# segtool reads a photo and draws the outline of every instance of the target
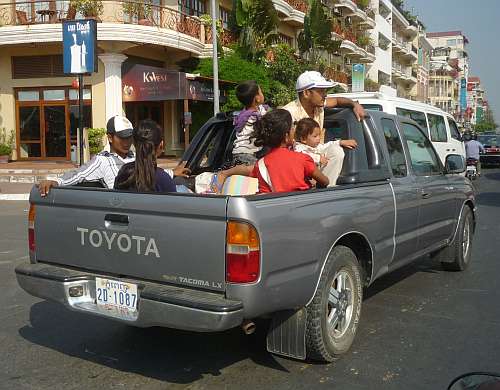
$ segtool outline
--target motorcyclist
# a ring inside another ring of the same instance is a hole
[[[476,164],[477,168],[477,173],[478,177],[481,173],[480,158],[480,152],[484,152],[484,148],[481,143],[477,141],[477,135],[473,135],[469,132],[465,132],[463,138],[465,142],[466,158],[468,160],[474,160]]]

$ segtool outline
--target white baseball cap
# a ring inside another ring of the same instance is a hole
[[[107,133],[116,135],[121,138],[127,138],[132,136],[133,132],[133,126],[131,122],[125,117],[120,115],[115,115],[108,120],[107,125]]]
[[[296,83],[296,91],[299,92],[310,89],[315,88],[322,88],[324,89],[333,87],[334,83],[324,78],[319,72],[315,71],[307,71],[298,76]]]

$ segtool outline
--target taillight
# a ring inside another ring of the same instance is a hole
[[[35,222],[35,206],[31,203],[28,215],[28,231],[29,251],[34,253],[35,249],[35,234],[34,230]]]
[[[254,282],[258,279],[260,270],[260,242],[258,233],[252,225],[243,222],[229,221],[227,225],[226,250],[226,281],[232,283],[249,283]]]

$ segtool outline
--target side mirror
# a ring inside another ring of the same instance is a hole
[[[448,174],[459,174],[465,172],[466,166],[465,164],[465,160],[463,156],[455,154],[451,154],[446,157],[445,166],[445,173]]]
[[[496,373],[483,372],[471,373],[463,374],[456,378],[451,382],[447,388],[447,390],[461,390],[466,389],[489,390],[496,390],[500,389],[500,375]]]

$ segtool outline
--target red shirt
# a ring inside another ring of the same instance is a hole
[[[311,157],[303,153],[288,150],[287,148],[281,147],[274,149],[264,157],[264,162],[267,168],[269,177],[275,192],[288,192],[306,190],[310,189],[311,185],[309,179],[316,167]],[[262,177],[257,162],[252,172],[252,177],[258,178],[259,184],[259,193],[268,193],[273,192],[270,187]]]

